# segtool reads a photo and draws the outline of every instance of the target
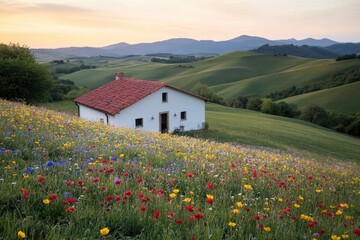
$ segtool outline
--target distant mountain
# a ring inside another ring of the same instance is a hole
[[[260,37],[244,35],[225,41],[201,40],[197,40],[186,38],[177,38],[149,43],[127,44],[129,43],[122,42],[100,48],[88,47],[75,47],[51,49],[31,49],[37,57],[44,57],[46,56],[50,58],[58,57],[81,56],[87,57],[103,55],[104,56],[113,56],[140,55],[144,55],[156,53],[187,54],[209,53],[212,54],[222,54],[237,51],[244,51],[258,48],[263,45],[268,44],[271,46],[289,44],[300,46],[304,45],[326,47],[338,43],[329,39],[320,39],[320,40],[309,38],[301,40],[292,39],[282,40],[271,40]]]
[[[322,59],[331,58],[336,58],[339,54],[329,51],[323,48],[304,45],[302,46],[289,45],[285,45],[271,46],[267,44],[260,47],[252,51],[264,54],[277,55],[289,55],[301,57],[306,58],[318,58]]]
[[[287,45],[291,44],[299,46],[307,45],[309,46],[326,47],[335,44],[339,43],[327,38],[324,38],[319,40],[311,38],[307,38],[302,40],[297,40],[293,38],[292,39],[284,40],[279,40],[276,42],[281,42],[279,43]]]
[[[326,47],[327,50],[338,53],[339,54],[347,54],[360,53],[360,43],[344,43],[342,44],[336,44]]]

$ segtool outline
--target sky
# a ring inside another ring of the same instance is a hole
[[[191,38],[199,40],[213,40],[217,41],[228,40],[242,35],[261,36],[272,40],[293,38],[300,39],[310,37],[319,39],[326,38],[341,42],[360,42],[360,0],[75,0],[0,0],[0,43],[17,43],[33,48],[51,48],[77,46],[87,46],[100,47],[122,42],[133,44],[138,43],[159,41],[174,38]]]

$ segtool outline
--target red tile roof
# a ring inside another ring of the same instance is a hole
[[[114,115],[161,88],[166,86],[171,88],[199,98],[202,98],[200,97],[176,88],[169,86],[162,82],[144,80],[132,78],[124,77],[122,73],[116,73],[116,79],[111,82],[100,87],[75,99],[74,102],[106,113],[112,115]]]

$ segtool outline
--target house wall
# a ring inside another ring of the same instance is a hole
[[[91,121],[101,122],[101,120],[102,118],[105,124],[107,120],[106,114],[102,112],[96,110],[85,106],[80,104],[78,104],[79,108],[79,116],[83,119],[85,119]]]
[[[109,116],[109,124],[121,127],[135,128],[135,119],[139,118],[143,118],[143,126],[141,129],[148,131],[160,131],[160,113],[168,112],[168,117],[169,131],[171,132],[183,125],[185,131],[201,129],[204,127],[205,119],[205,101],[187,94],[175,90],[167,87],[164,87],[142,99],[114,116]],[[162,92],[168,92],[168,102],[162,102]],[[181,112],[186,110],[186,120],[181,120]]]

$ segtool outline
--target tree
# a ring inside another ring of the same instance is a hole
[[[261,97],[257,96],[251,96],[248,100],[246,104],[246,108],[250,110],[259,111],[261,110],[261,107],[262,101]]]
[[[268,98],[266,98],[262,100],[261,108],[261,112],[274,115],[279,115],[280,111],[280,108],[278,104],[274,102],[270,99]]]
[[[21,99],[27,102],[35,102],[49,99],[49,90],[52,85],[52,78],[51,74],[45,65],[37,63],[33,54],[27,46],[21,46],[18,44],[0,44],[0,97],[9,100]]]
[[[220,97],[211,89],[206,85],[199,82],[192,88],[191,92],[197,95],[204,97],[208,99],[212,102],[216,103],[223,104],[223,99]]]
[[[326,127],[327,127],[331,126],[332,122],[329,116],[328,112],[319,106],[315,104],[314,104],[307,106],[302,112],[299,118],[316,124]]]

